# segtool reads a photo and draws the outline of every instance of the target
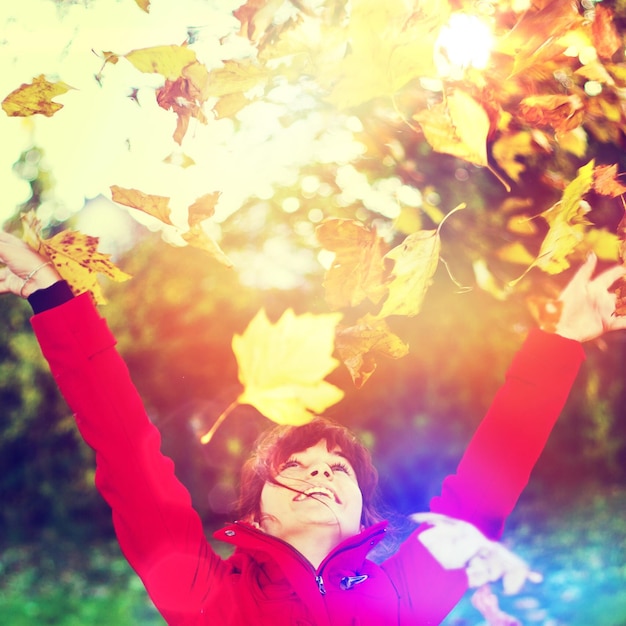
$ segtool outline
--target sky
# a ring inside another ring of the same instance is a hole
[[[276,86],[265,100],[253,103],[238,114],[238,129],[230,119],[210,119],[205,126],[193,119],[181,147],[172,140],[177,116],[157,106],[154,90],[165,81],[160,75],[141,73],[125,59],[105,66],[100,83],[94,77],[102,68],[104,50],[122,55],[139,48],[185,42],[191,27],[197,35],[193,48],[199,60],[210,68],[219,67],[224,59],[240,59],[251,55],[250,43],[239,35],[240,22],[231,14],[244,0],[152,0],[148,15],[131,0],[66,0],[62,4],[51,0],[24,0],[0,3],[0,100],[23,84],[42,74],[50,81],[61,80],[73,88],[54,99],[64,107],[53,116],[9,117],[0,110],[0,185],[4,193],[0,211],[0,227],[30,195],[30,186],[15,173],[13,166],[23,152],[34,146],[43,151],[43,167],[51,173],[54,184],[37,212],[44,224],[51,220],[64,221],[86,206],[95,210],[81,211],[75,227],[88,234],[100,236],[103,252],[119,243],[122,249],[131,233],[124,223],[129,213],[139,222],[162,233],[165,240],[176,245],[185,245],[180,234],[186,230],[187,207],[204,194],[221,191],[215,217],[202,225],[219,241],[222,223],[250,198],[270,200],[278,187],[298,184],[300,167],[313,161],[339,163],[337,182],[343,188],[348,200],[355,199],[391,218],[402,201],[416,206],[422,201],[418,190],[402,186],[398,179],[369,182],[349,164],[366,150],[354,137],[361,123],[355,116],[338,116],[332,126],[306,93],[290,86]],[[111,184],[169,197],[175,227],[167,227],[138,211],[117,208],[109,201]],[[246,282],[260,285],[263,276],[279,280],[284,287],[293,284],[284,273],[286,255],[295,268],[299,265],[285,242],[276,240],[276,250],[263,250],[255,263],[256,271]],[[185,154],[193,159],[196,165],[184,168],[165,161]],[[297,121],[285,127],[280,119],[286,109],[298,112]],[[298,197],[287,199],[286,211],[298,210]],[[290,2],[285,2],[282,11],[295,10]],[[137,89],[137,101],[129,97]],[[300,184],[311,185],[310,177]]]
[[[55,180],[53,196],[39,209],[43,217],[64,218],[81,208],[85,201],[108,193],[109,185],[136,188],[146,193],[171,196],[175,217],[183,221],[186,207],[200,196],[217,190],[222,191],[216,221],[225,219],[250,195],[268,199],[273,194],[273,183],[293,182],[295,166],[321,154],[328,145],[313,138],[321,131],[324,120],[313,112],[307,113],[305,123],[290,127],[288,134],[277,119],[286,101],[291,107],[298,94],[277,90],[270,102],[258,103],[240,114],[241,132],[235,133],[231,120],[210,120],[206,126],[193,121],[181,148],[172,139],[177,117],[156,104],[154,89],[164,81],[159,75],[139,73],[126,59],[105,68],[101,86],[93,77],[102,67],[102,50],[123,54],[138,48],[184,42],[190,26],[197,29],[196,56],[210,68],[219,66],[223,58],[243,58],[251,52],[247,40],[237,36],[239,23],[232,15],[240,0],[153,0],[149,15],[139,9],[133,0],[99,0],[59,7],[51,0],[24,0],[0,6],[0,23],[3,35],[0,44],[0,99],[42,73],[50,80],[61,80],[74,88],[56,99],[64,108],[51,117],[11,118],[0,112],[0,131],[3,147],[0,157],[0,181],[5,195],[0,212],[0,224],[15,211],[15,207],[28,198],[29,186],[14,173],[12,165],[31,144],[43,148],[46,165]],[[178,156],[183,152],[195,160],[196,166],[185,168],[163,162],[169,155]],[[359,148],[343,142],[351,136],[346,130],[345,136],[337,135],[335,149],[342,144],[351,158]],[[138,87],[138,103],[127,97]]]

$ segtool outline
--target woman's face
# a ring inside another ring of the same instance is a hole
[[[363,503],[362,496],[354,470],[339,448],[328,450],[326,440],[321,440],[315,445],[294,454],[279,468],[275,483],[266,482],[262,490],[260,506],[261,513],[260,526],[265,532],[289,542],[292,538],[316,527],[324,526],[336,532],[340,539],[355,535],[361,530],[361,519]]]

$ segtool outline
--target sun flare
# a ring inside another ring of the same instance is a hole
[[[494,42],[494,37],[490,25],[482,19],[476,16],[463,13],[454,13],[448,23],[442,28],[436,43],[435,50],[439,72],[442,77],[455,72],[459,72],[471,67],[481,70],[487,67]]]

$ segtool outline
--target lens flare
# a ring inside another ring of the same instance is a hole
[[[442,77],[461,72],[470,67],[481,70],[486,68],[489,62],[490,54],[494,42],[494,38],[489,24],[479,17],[462,13],[455,13],[451,17],[447,25],[443,26],[435,45],[435,57],[439,73]]]

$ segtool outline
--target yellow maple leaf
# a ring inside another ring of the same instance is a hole
[[[167,80],[174,81],[182,76],[184,68],[196,61],[196,56],[195,52],[186,46],[174,45],[164,45],[146,48],[133,50],[124,56],[132,65],[140,71],[146,73],[157,73],[163,75]]]
[[[481,166],[488,166],[487,143],[487,138],[490,128],[490,120],[484,108],[468,94],[461,90],[457,90],[447,97],[446,102],[436,105],[430,109],[418,112],[413,117],[420,125],[427,141],[435,151],[452,155]]]
[[[141,211],[158,219],[167,225],[173,225],[170,218],[171,212],[169,205],[170,198],[168,197],[147,194],[138,190],[134,189],[123,188],[113,184],[110,188],[112,193],[112,200],[118,203]]]
[[[238,399],[238,404],[249,404],[253,406],[269,419],[280,424],[300,425],[306,423],[343,398],[343,391],[323,379],[337,367],[340,362],[333,357],[335,329],[341,317],[340,313],[316,315],[309,313],[297,316],[289,308],[275,324],[270,323],[264,310],[260,310],[242,335],[234,335],[232,346],[238,363],[239,379],[244,388]]]
[[[441,0],[420,3],[419,11],[415,11],[403,0],[359,0],[353,2],[348,30],[349,51],[343,60],[331,67],[324,67],[324,80],[333,85],[328,100],[340,109],[356,106],[379,96],[391,96],[414,78],[436,75],[433,57],[434,44],[440,26],[446,21],[449,10],[448,2]]]
[[[50,117],[64,106],[51,100],[55,97],[65,93],[74,88],[61,81],[49,82],[43,74],[33,79],[33,83],[23,84],[8,95],[2,102],[2,107],[8,116],[19,117],[26,117],[38,114]]]
[[[99,238],[71,230],[65,230],[48,239],[41,237],[41,224],[32,211],[22,216],[22,221],[24,229],[24,239],[29,245],[51,261],[63,279],[66,280],[75,294],[90,291],[98,304],[105,304],[106,300],[98,281],[98,274],[103,274],[118,283],[127,280],[131,277],[113,264],[108,254],[104,254],[98,251]]]

